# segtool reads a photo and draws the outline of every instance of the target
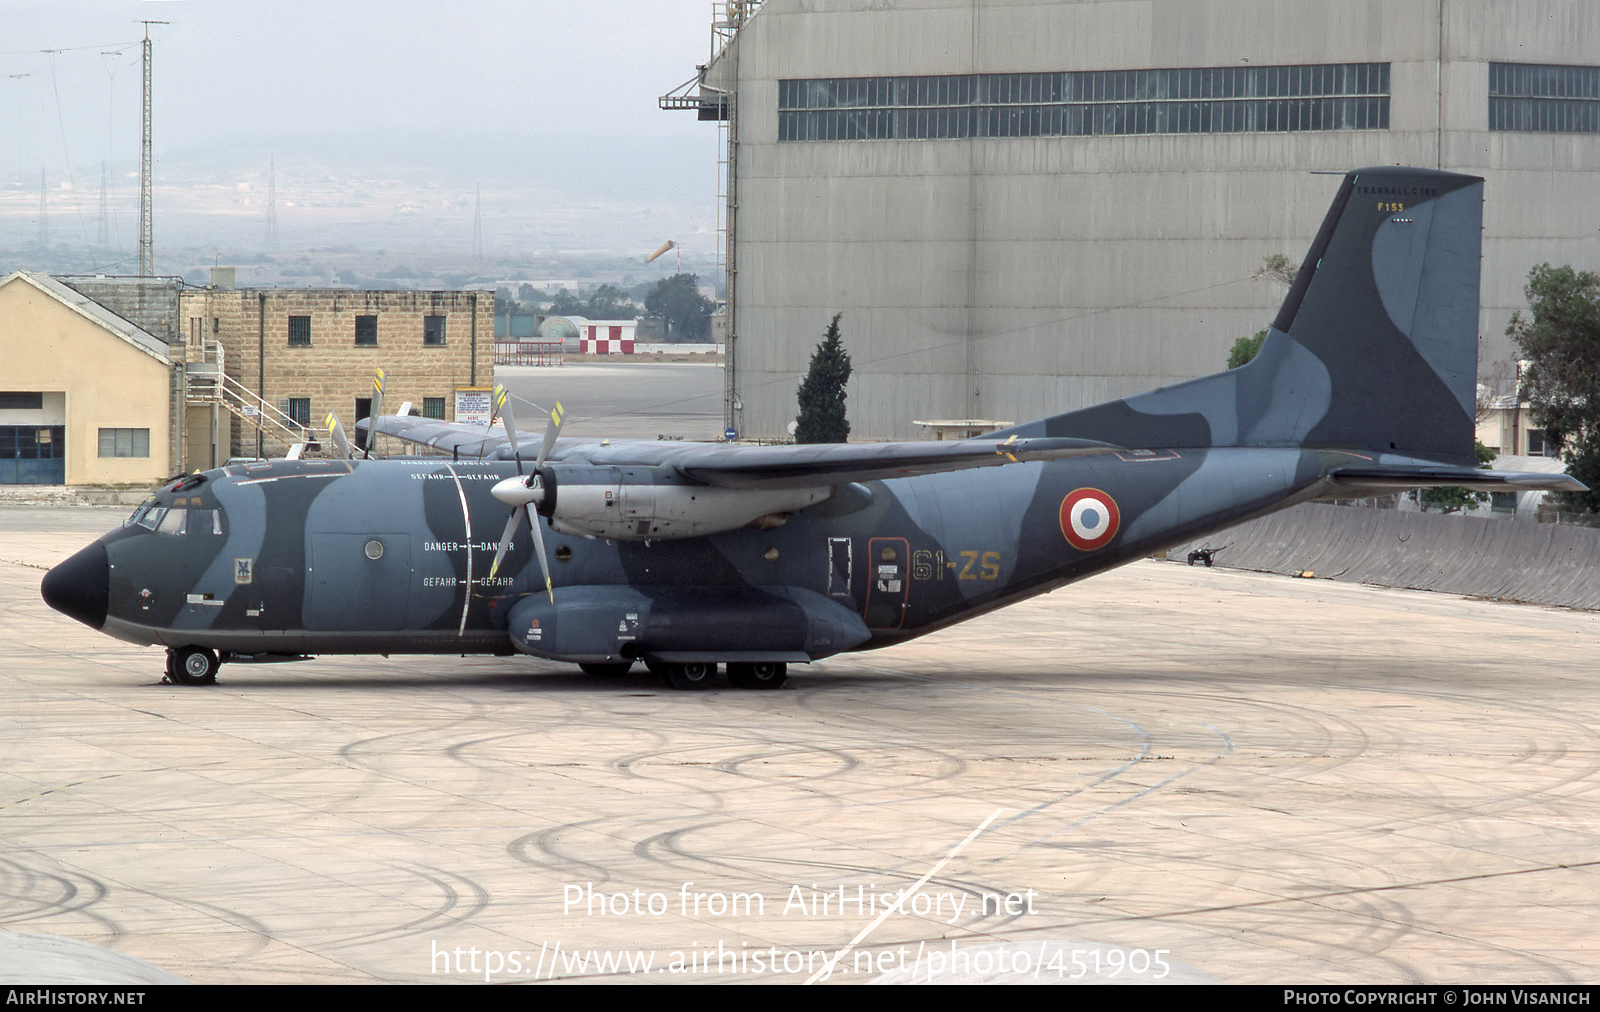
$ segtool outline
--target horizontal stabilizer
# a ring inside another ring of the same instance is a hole
[[[1550,491],[1557,492],[1585,492],[1587,487],[1568,475],[1559,473],[1515,472],[1441,466],[1372,466],[1335,469],[1329,476],[1339,490],[1360,490],[1363,494],[1435,487],[1460,487],[1475,491],[1502,492]]]

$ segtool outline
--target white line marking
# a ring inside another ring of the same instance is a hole
[[[913,885],[900,893],[898,900],[860,931],[854,938],[820,969],[804,982],[808,985],[831,975],[834,967],[898,908],[903,912],[906,901],[913,896],[950,861],[992,824],[1006,810],[1002,808],[996,810],[931,868]]]

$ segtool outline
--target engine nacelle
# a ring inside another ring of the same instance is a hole
[[[558,532],[623,540],[660,540],[697,537],[738,529],[770,515],[791,513],[830,499],[834,493],[832,486],[788,489],[732,489],[686,483],[675,472],[661,468],[552,464],[539,470],[545,495],[535,508]]]

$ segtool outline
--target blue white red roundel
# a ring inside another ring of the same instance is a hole
[[[1072,492],[1063,499],[1060,509],[1060,526],[1065,537],[1072,546],[1083,551],[1099,549],[1109,543],[1117,532],[1120,525],[1120,511],[1111,496],[1101,490],[1090,488],[1081,488]]]

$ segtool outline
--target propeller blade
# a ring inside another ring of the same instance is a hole
[[[556,441],[558,434],[564,422],[564,410],[562,404],[558,402],[552,412],[537,459],[536,468],[542,467],[551,449]]]
[[[374,421],[381,415],[385,381],[386,377],[383,369],[380,367],[375,370],[375,375],[373,384],[374,394],[371,412],[371,417]],[[364,450],[364,456],[370,458],[372,449],[376,444],[376,425],[369,424],[367,438]]]
[[[517,462],[518,474],[522,473],[521,462],[513,413],[508,391],[503,385],[496,385],[494,393],[494,413],[503,423],[514,458]]]
[[[510,547],[520,517],[526,510],[518,506],[511,511],[494,559],[489,576],[491,580],[495,577],[497,571]]]
[[[529,513],[530,530],[547,592],[552,603],[554,603],[553,586],[543,539],[543,526],[533,513]]]
[[[346,459],[350,459],[354,456],[344,430],[336,414],[330,411],[326,419],[325,424],[328,429],[330,438],[339,454]]]

